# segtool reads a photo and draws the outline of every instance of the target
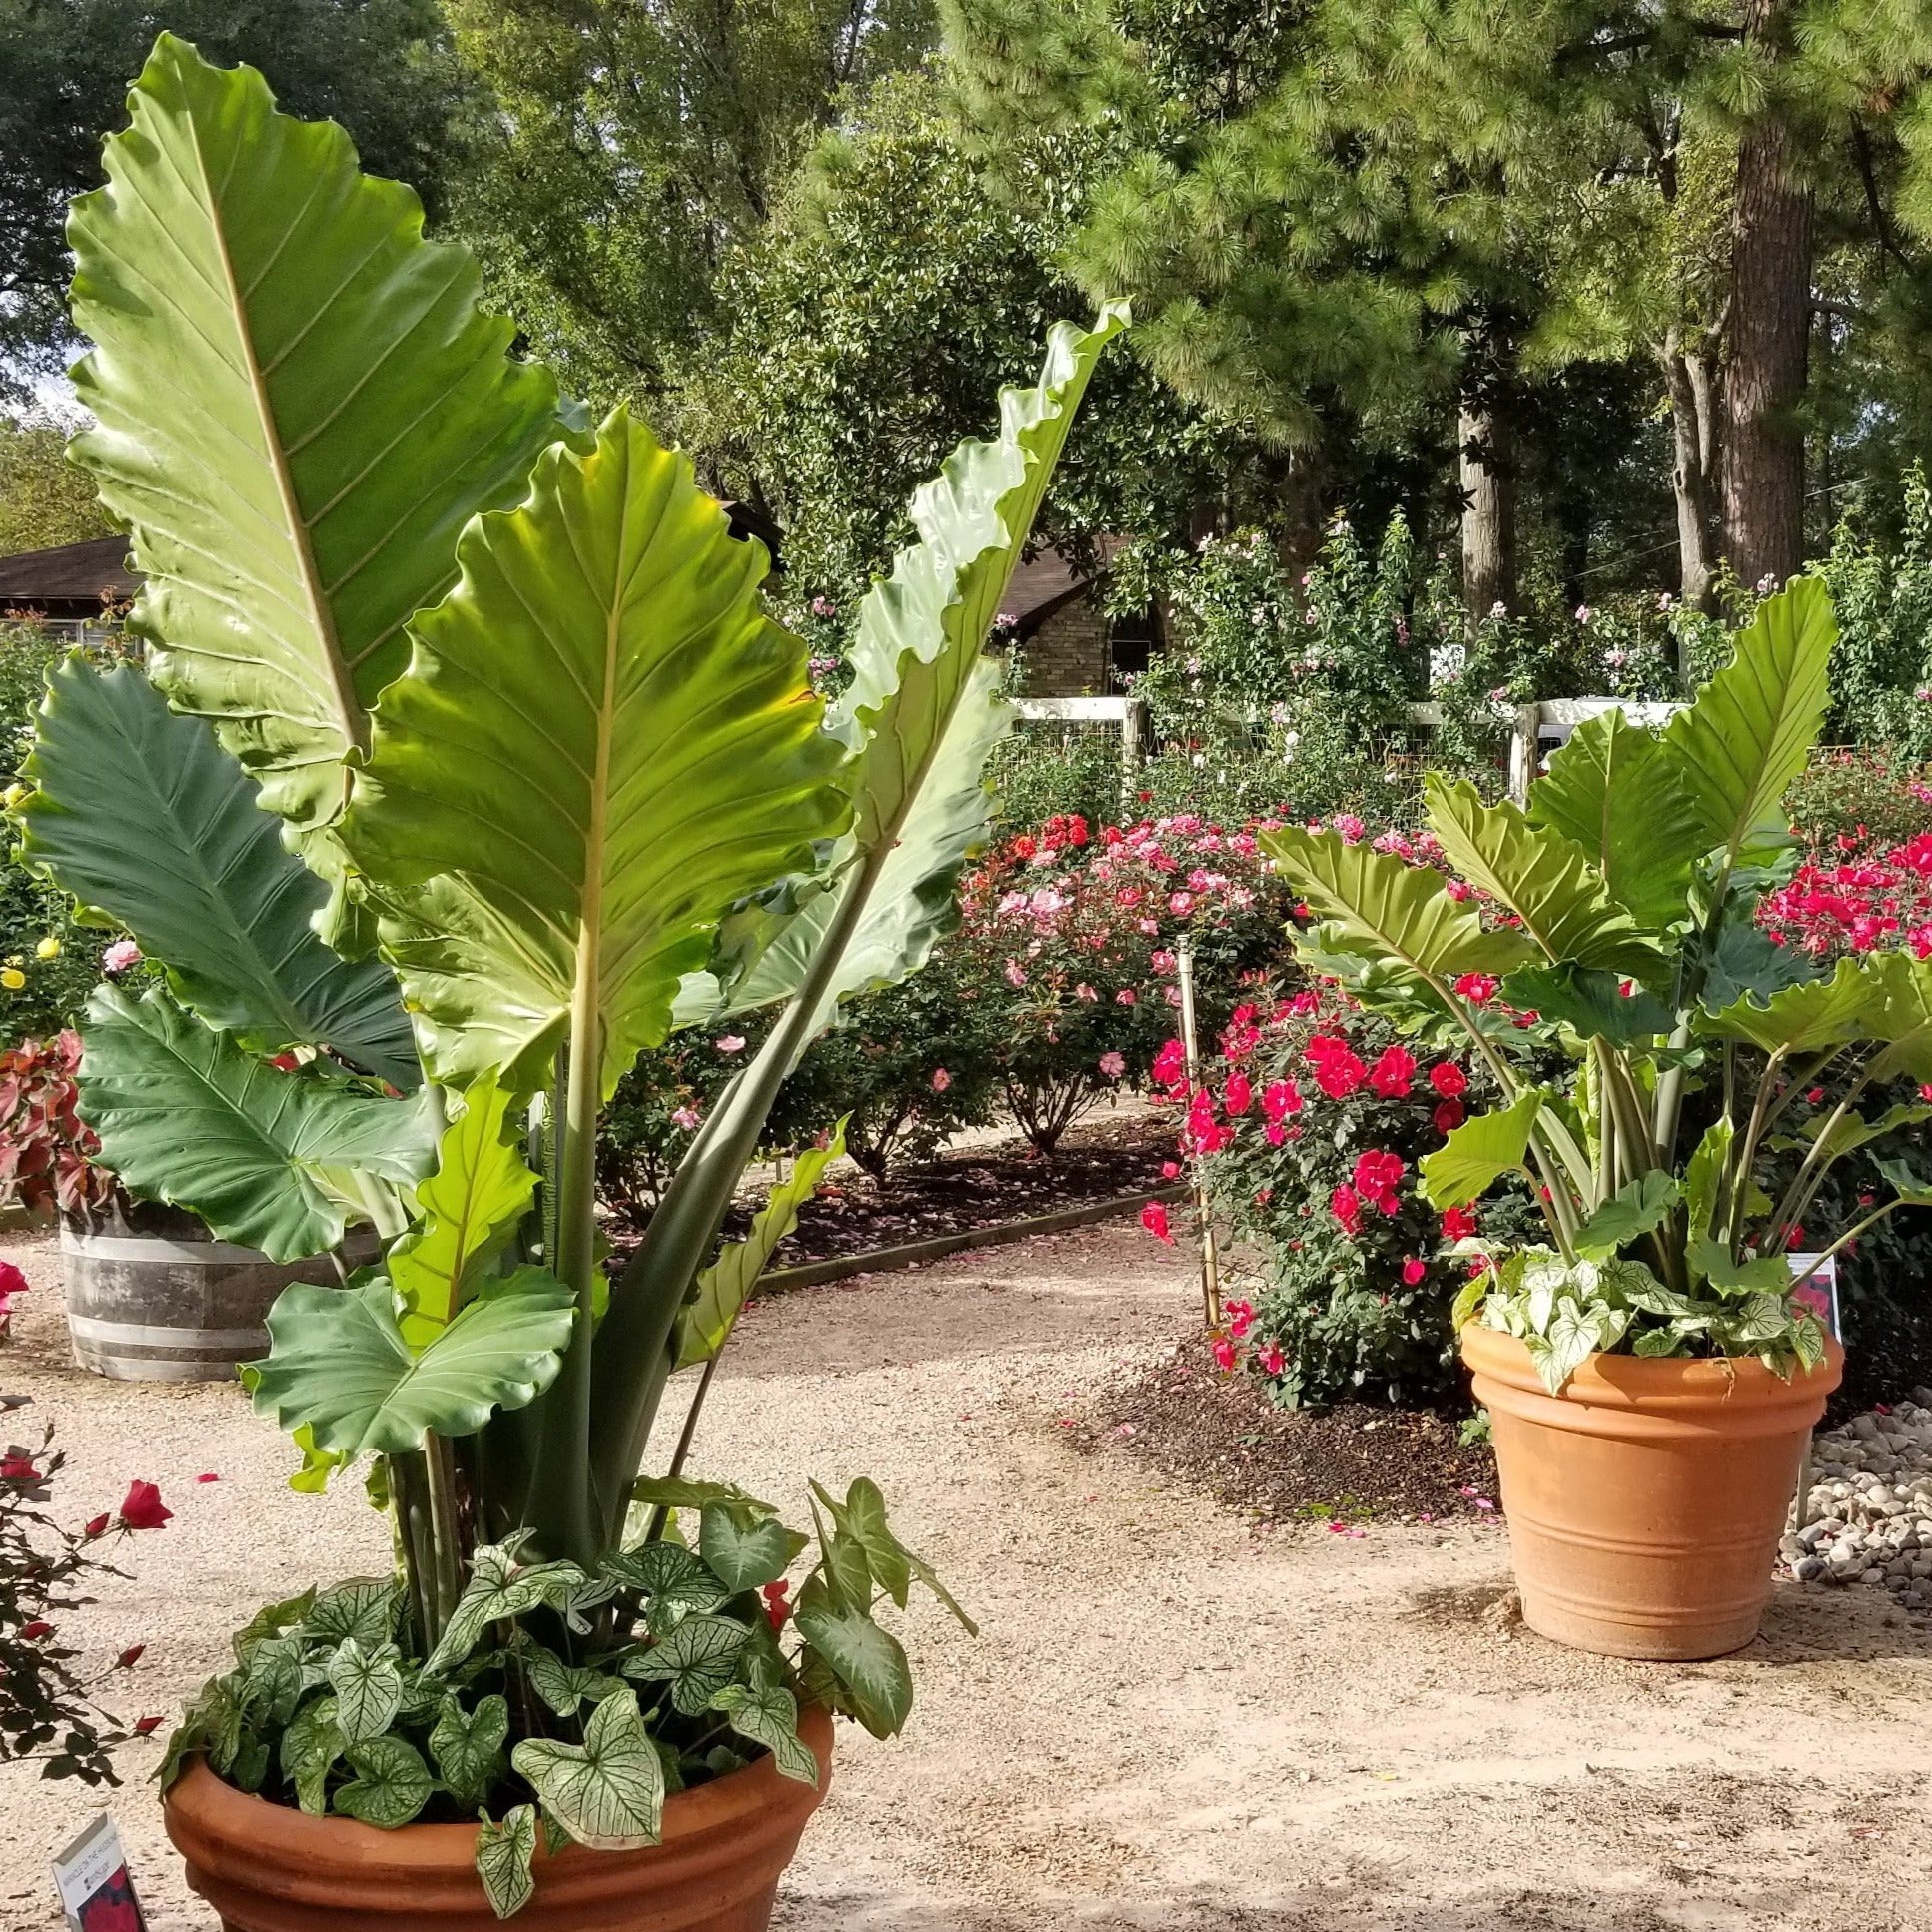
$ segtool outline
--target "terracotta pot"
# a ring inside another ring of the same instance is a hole
[[[189,1885],[218,1912],[224,1932],[498,1932],[474,1867],[476,1827],[434,1823],[387,1831],[337,1816],[317,1817],[237,1791],[197,1760],[164,1798],[166,1830],[186,1860]],[[575,1846],[535,1859],[535,1896],[509,1924],[524,1932],[765,1932],[779,1880],[828,1785],[833,1725],[823,1709],[806,1709],[800,1717],[800,1734],[819,1760],[816,1788],[780,1776],[769,1756],[712,1783],[670,1796],[664,1806],[661,1844],[632,1852],[595,1851]]]
[[[1544,1389],[1520,1341],[1471,1323],[1459,1337],[1477,1400],[1488,1410],[1524,1622],[1548,1638],[1591,1652],[1636,1658],[1688,1660],[1727,1654],[1752,1641],[1769,1595],[1773,1562],[1809,1435],[1842,1374],[1843,1350],[1830,1341],[1825,1365],[1784,1382],[1759,1363],[1591,1355],[1554,1398]]]

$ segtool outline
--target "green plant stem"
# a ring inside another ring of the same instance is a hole
[[[693,1444],[697,1422],[722,1355],[722,1345],[705,1362],[667,1471],[667,1476],[673,1480],[681,1475]],[[669,1515],[669,1506],[661,1503],[653,1512],[646,1534],[646,1541],[655,1541],[662,1535]]]
[[[1741,1147],[1735,1146],[1727,1180],[1730,1191],[1726,1237],[1733,1259],[1738,1256],[1743,1234],[1743,1225],[1750,1196],[1757,1147],[1764,1130],[1765,1113],[1774,1092],[1786,1049],[1778,1048],[1771,1053],[1759,1082]]]
[[[1824,1123],[1772,1216],[1772,1230],[1779,1239],[1787,1225],[1800,1221],[1837,1156],[1830,1148],[1831,1138],[1836,1125],[1853,1112],[1853,1105],[1873,1078],[1874,1069],[1885,1056],[1879,1055],[1862,1069]]]
[[[411,1608],[426,1655],[437,1620],[434,1586],[435,1553],[424,1458],[420,1452],[393,1453],[387,1457],[391,1500],[399,1527],[399,1540]]]
[[[425,1432],[423,1452],[434,1566],[428,1597],[434,1626],[425,1636],[431,1648],[440,1638],[462,1592],[465,1554],[463,1549],[452,1444],[432,1432]]]

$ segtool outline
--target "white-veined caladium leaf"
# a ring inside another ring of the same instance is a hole
[[[434,1136],[422,1097],[402,1100],[367,1094],[313,1073],[282,1073],[183,1011],[158,987],[137,1000],[120,988],[103,985],[89,999],[80,1081],[82,1114],[102,1140],[102,1156],[134,1194],[193,1210],[223,1239],[260,1249],[277,1261],[295,1261],[336,1247],[353,1212],[352,1173],[404,1187],[426,1174],[434,1157]]]
[[[538,1180],[523,1160],[511,1095],[491,1078],[483,1078],[465,1091],[462,1111],[441,1136],[436,1173],[418,1187],[416,1199],[424,1221],[390,1248],[387,1269],[405,1304],[400,1329],[412,1347],[424,1347],[448,1326],[475,1275],[501,1248],[528,1205]]]
[[[497,1410],[521,1408],[554,1379],[574,1321],[574,1296],[541,1268],[525,1268],[489,1284],[489,1292],[470,1304],[422,1351],[412,1350],[399,1329],[399,1297],[382,1275],[345,1290],[298,1283],[283,1291],[268,1318],[272,1353],[256,1367],[254,1407],[286,1429],[307,1425],[320,1448],[347,1455],[402,1452],[420,1447],[426,1431],[450,1438],[474,1433]]]
[[[678,1712],[695,1716],[711,1706],[713,1697],[733,1680],[749,1634],[746,1626],[728,1617],[697,1615],[687,1617],[649,1649],[624,1661],[623,1674],[638,1681],[668,1683],[672,1702]]]
[[[1673,717],[1662,735],[1661,752],[1688,798],[1705,852],[1715,852],[1725,871],[1774,855],[1792,844],[1782,801],[1788,787],[1804,770],[1823,723],[1829,699],[1828,666],[1837,633],[1829,592],[1820,578],[1801,577],[1759,603],[1751,623],[1738,635],[1733,660],[1706,683],[1691,706]]]
[[[625,1686],[600,1701],[587,1719],[582,1746],[545,1739],[524,1739],[512,1751],[512,1765],[537,1793],[546,1811],[578,1842],[596,1849],[624,1850],[658,1842],[665,1789],[662,1762],[643,1726],[635,1693]]]
[[[817,1785],[820,1770],[814,1754],[798,1735],[796,1698],[782,1686],[769,1683],[750,1685],[731,1683],[714,1695],[711,1707],[725,1713],[734,1731],[770,1750],[779,1773],[801,1783]]]
[[[549,1708],[563,1718],[573,1716],[582,1704],[599,1702],[620,1686],[617,1678],[585,1666],[569,1664],[543,1645],[525,1639],[517,1649],[531,1687]]]
[[[1545,1099],[1540,1089],[1526,1089],[1506,1108],[1471,1117],[1449,1133],[1443,1147],[1422,1158],[1420,1173],[1426,1198],[1439,1209],[1465,1206],[1479,1198],[1501,1175],[1524,1167],[1532,1128]]]
[[[402,1705],[403,1683],[399,1649],[390,1643],[368,1652],[352,1637],[341,1643],[325,1664],[329,1682],[337,1697],[337,1724],[349,1744],[360,1744],[389,1730]]]
[[[491,1909],[499,1921],[515,1916],[535,1893],[531,1868],[537,1843],[537,1820],[535,1808],[526,1804],[513,1807],[500,1822],[485,1820],[479,1828],[476,1856],[477,1871]]]
[[[849,1712],[874,1735],[882,1738],[898,1734],[910,1713],[913,1697],[911,1674],[902,1646],[862,1609],[835,1601],[815,1577],[801,1594],[793,1617],[799,1632],[832,1672],[844,1693]]]
[[[575,1008],[603,1040],[602,1085],[607,1096],[640,1049],[664,1038],[682,975],[705,966],[718,922],[739,899],[802,867],[850,815],[832,776],[841,757],[809,685],[805,645],[766,616],[758,588],[768,563],[762,547],[734,539],[720,505],[696,486],[690,466],[620,409],[606,421],[587,457],[558,446],[539,460],[523,506],[473,522],[460,545],[461,580],[446,599],[413,622],[411,667],[385,692],[345,837],[379,899],[382,941],[421,1014],[432,1068],[458,1083],[494,1068],[525,1092],[544,1083]]]
[[[465,1712],[455,1694],[445,1694],[428,1742],[441,1777],[457,1803],[470,1810],[480,1805],[505,1766],[504,1748],[508,1731],[507,1700],[495,1693],[481,1698],[473,1712]]]
[[[347,1744],[336,1721],[337,1706],[334,1697],[322,1697],[303,1707],[284,1731],[279,1750],[281,1768],[295,1786],[301,1810],[311,1815],[323,1815],[327,1809],[326,1789],[328,1776],[342,1756]]]
[[[77,900],[86,918],[131,933],[146,956],[166,966],[171,988],[208,1026],[235,1033],[250,1048],[274,1054],[297,1045],[328,1047],[350,1063],[406,1090],[422,1081],[413,1038],[393,972],[377,960],[344,960],[317,938],[313,923],[327,905],[328,887],[284,846],[277,822],[258,807],[258,787],[202,720],[172,712],[148,678],[128,664],[101,671],[76,654],[52,671],[23,777],[35,787],[19,809],[24,856]]]
[[[571,1562],[556,1561],[519,1565],[516,1557],[529,1532],[521,1532],[507,1543],[479,1546],[472,1560],[472,1575],[425,1669],[432,1673],[445,1673],[467,1659],[486,1628],[493,1623],[513,1620],[539,1607],[560,1608],[585,1582],[584,1572]]]
[[[333,1804],[336,1811],[384,1829],[397,1829],[416,1818],[433,1793],[435,1782],[420,1753],[406,1739],[386,1734],[348,1747],[346,1757],[357,1776],[334,1793]]]
[[[536,453],[562,431],[551,377],[509,357],[513,328],[479,311],[480,273],[465,249],[423,240],[421,205],[407,186],[362,175],[343,129],[280,115],[259,72],[211,67],[185,42],[163,33],[129,99],[133,125],[106,143],[107,185],[73,204],[74,321],[95,346],[73,372],[77,391],[96,421],[72,446],[131,544],[144,583],[131,622],[155,643],[155,680],[178,708],[212,718],[225,743],[262,783],[264,806],[301,827],[327,826],[346,800],[345,754],[368,744],[367,709],[404,662],[403,624],[454,580],[457,534],[476,511],[517,500]]]
[[[672,1342],[677,1369],[707,1361],[721,1349],[775,1249],[795,1229],[800,1209],[814,1194],[827,1167],[843,1155],[847,1117],[841,1118],[826,1146],[800,1151],[786,1180],[774,1187],[744,1240],[724,1244],[716,1259],[698,1275],[694,1298],[679,1311]]]
[[[360,1578],[347,1580],[320,1593],[300,1624],[300,1634],[313,1641],[337,1645],[353,1637],[365,1651],[376,1649],[394,1639],[403,1604],[403,1589],[391,1579]]]
[[[679,1543],[661,1539],[607,1554],[600,1565],[602,1575],[646,1597],[646,1626],[652,1635],[666,1635],[684,1616],[717,1610],[730,1594],[706,1565]]]

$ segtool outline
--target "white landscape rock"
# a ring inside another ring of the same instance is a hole
[[[1799,1530],[1781,1539],[1780,1556],[1798,1581],[1831,1585],[1860,1584],[1886,1588],[1906,1609],[1932,1610],[1932,1388],[1921,1387],[1891,1410],[1860,1415],[1839,1429],[1814,1439],[1811,1482]]]

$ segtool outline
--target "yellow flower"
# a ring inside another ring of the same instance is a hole
[[[26,787],[17,783],[7,788],[4,794],[4,804],[10,810],[16,807],[27,798],[28,792]]]
[[[59,957],[63,947],[59,938],[49,934],[39,942],[36,949],[37,957],[43,960],[51,960]]]
[[[26,984],[26,975],[16,967],[10,966],[0,971],[0,986],[10,991],[21,990]]]

